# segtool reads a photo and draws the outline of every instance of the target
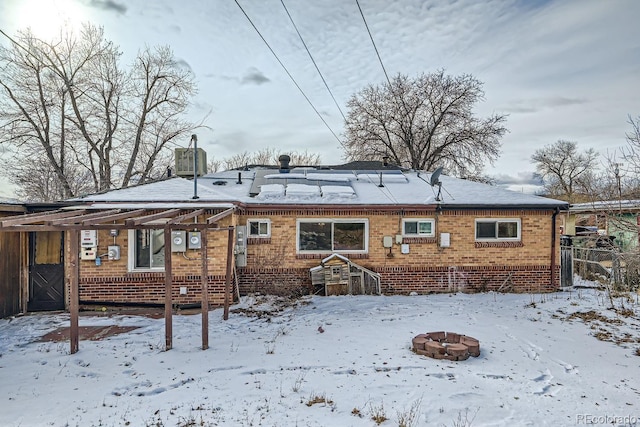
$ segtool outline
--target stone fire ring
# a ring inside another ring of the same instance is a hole
[[[412,348],[415,353],[437,359],[444,359],[454,361],[460,361],[468,359],[470,355],[477,358],[480,354],[480,345],[478,340],[472,337],[450,332],[431,332],[424,334],[420,334],[412,339]]]

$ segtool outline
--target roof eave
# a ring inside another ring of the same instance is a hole
[[[554,210],[557,208],[561,210],[568,210],[569,206],[567,203],[551,204],[447,204],[443,203],[439,205],[442,209],[458,210],[479,209],[489,209],[510,210],[531,209]]]

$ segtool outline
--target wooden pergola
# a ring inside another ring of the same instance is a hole
[[[79,348],[79,244],[81,230],[115,230],[164,229],[164,268],[165,300],[164,304],[165,320],[165,351],[172,348],[172,290],[171,234],[172,230],[201,230],[201,276],[202,346],[203,350],[208,348],[208,312],[209,308],[208,289],[207,231],[228,231],[226,275],[224,297],[224,320],[228,319],[230,299],[234,235],[234,226],[218,227],[218,221],[234,213],[235,207],[224,204],[201,207],[180,206],[159,208],[150,203],[148,208],[127,208],[88,206],[75,206],[43,213],[28,214],[10,217],[0,220],[0,232],[23,232],[56,231],[65,232],[69,243],[69,255],[65,262],[69,269],[70,353],[75,354]],[[207,218],[198,223],[200,217]]]

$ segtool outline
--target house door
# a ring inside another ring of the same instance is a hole
[[[36,232],[30,234],[30,263],[29,292],[28,311],[60,310],[65,308],[64,291],[63,232]]]

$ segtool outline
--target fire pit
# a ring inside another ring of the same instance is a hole
[[[468,359],[470,355],[477,358],[480,354],[480,348],[479,341],[472,337],[451,332],[431,332],[424,334],[420,334],[412,339],[412,348],[415,353],[437,359],[445,359],[455,361],[460,361]]]

